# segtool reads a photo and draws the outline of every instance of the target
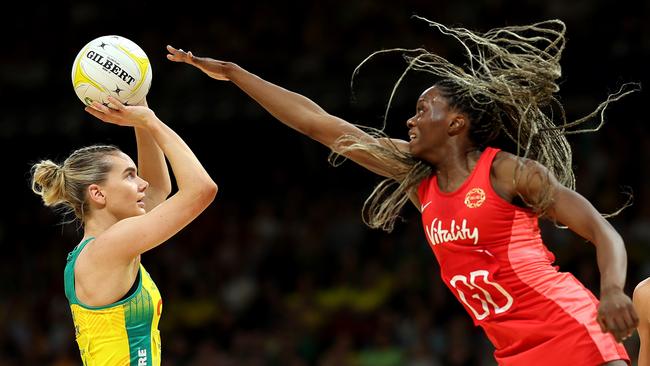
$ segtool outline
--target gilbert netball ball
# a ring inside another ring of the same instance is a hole
[[[90,105],[93,100],[108,105],[107,96],[111,95],[126,105],[138,104],[144,99],[150,88],[152,77],[152,72],[148,57],[145,53],[137,44],[126,38],[115,35],[97,37],[84,46],[75,58],[72,68],[72,81],[75,93],[85,105]]]

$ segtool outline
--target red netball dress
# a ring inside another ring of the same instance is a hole
[[[542,242],[537,216],[530,210],[515,206],[498,196],[491,186],[490,169],[498,149],[487,148],[482,154],[470,176],[455,192],[440,192],[435,174],[423,181],[418,188],[425,235],[440,265],[442,279],[468,312],[476,325],[481,326],[495,347],[495,357],[499,365],[600,365],[605,362],[622,359],[629,363],[629,358],[623,346],[615,341],[613,335],[602,332],[596,320],[598,301],[572,274],[560,272],[553,266],[554,256]]]

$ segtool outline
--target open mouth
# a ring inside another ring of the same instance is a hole
[[[409,130],[408,134],[410,142],[411,141],[416,140],[417,136],[413,130]]]

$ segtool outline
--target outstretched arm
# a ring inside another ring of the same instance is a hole
[[[542,164],[529,160],[522,161],[511,155],[495,164],[497,178],[501,187],[511,185],[510,191],[515,195],[520,195],[526,202],[537,203],[549,191],[551,200],[546,212],[548,217],[566,226],[577,234],[594,244],[596,248],[598,265],[600,273],[600,302],[597,319],[603,332],[610,332],[619,342],[630,336],[635,329],[639,321],[631,300],[624,292],[627,266],[627,257],[623,240],[616,230],[599,213],[588,200],[578,193],[561,185],[552,174]],[[512,179],[518,162],[521,162],[518,179]]]
[[[233,63],[195,56],[190,52],[186,52],[167,45],[168,53],[167,58],[172,61],[186,63],[196,67],[211,77],[218,80],[230,80],[281,122],[299,132],[321,143],[334,151],[339,153],[339,146],[335,145],[338,138],[345,135],[355,136],[366,142],[372,143],[389,144],[389,141],[375,138],[367,134],[349,122],[328,113],[307,97],[288,90],[264,80]],[[382,162],[362,151],[351,151],[344,154],[348,158],[377,174],[387,177],[397,179],[403,173],[405,166],[399,162]],[[399,150],[408,151],[408,143],[401,140],[392,140]]]

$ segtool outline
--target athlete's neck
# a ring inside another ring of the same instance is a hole
[[[105,231],[114,224],[103,220],[89,219],[84,226],[84,238],[94,237],[98,236]]]
[[[463,183],[469,176],[473,170],[482,152],[473,146],[471,149],[455,150],[457,151],[451,150],[443,161],[436,166],[436,174],[438,181],[438,185],[442,191],[453,191]]]

